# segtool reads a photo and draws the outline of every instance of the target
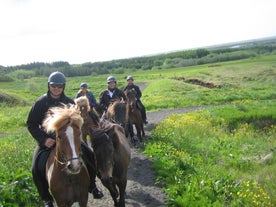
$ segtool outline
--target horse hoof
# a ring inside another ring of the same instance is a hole
[[[135,136],[131,137],[132,144],[133,143],[135,143],[139,141],[137,136]]]
[[[92,192],[94,199],[99,199],[103,197],[104,196],[102,192],[96,188],[92,191]]]

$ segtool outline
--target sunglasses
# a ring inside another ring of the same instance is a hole
[[[62,84],[51,84],[49,85],[53,88],[63,88],[65,86]]]

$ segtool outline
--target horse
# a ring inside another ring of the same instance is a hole
[[[94,112],[90,112],[95,110],[91,110],[88,98],[86,96],[82,96],[74,100],[76,108],[79,110],[82,117],[84,121],[84,122],[81,129],[82,131],[82,139],[87,145],[87,136],[91,137],[90,138],[90,142],[92,139],[92,137],[90,131],[91,123],[93,126],[93,122],[91,122],[91,119],[90,119],[88,114]]]
[[[120,100],[114,100],[109,106],[107,110],[105,115],[107,119],[108,120],[114,123],[116,123],[120,125],[124,128],[126,137],[131,137],[132,140],[134,136],[133,128],[129,118],[128,107],[127,109],[126,104],[124,101]]]
[[[137,99],[136,97],[137,93],[135,89],[129,89],[125,91],[126,98],[127,108],[132,124],[134,124],[136,129],[137,135],[141,143],[143,141],[142,136],[145,136],[143,121],[142,115],[140,110],[137,105]]]
[[[56,134],[56,147],[51,152],[47,161],[46,168],[46,178],[48,182],[50,191],[58,207],[71,207],[73,204],[78,203],[80,207],[86,207],[88,200],[88,194],[90,179],[87,169],[81,157],[81,129],[83,121],[79,111],[74,107],[63,106],[65,108],[56,107],[50,108],[43,123],[46,133],[51,133],[52,132]]]
[[[95,107],[94,105],[94,111],[98,114],[99,118],[100,116],[101,118],[104,113],[105,112],[102,107],[99,103],[96,103]]]
[[[100,127],[92,132],[93,134],[92,147],[94,151],[97,164],[97,169],[102,183],[109,191],[112,198],[114,202],[114,207],[125,207],[125,194],[127,182],[127,177],[128,167],[130,163],[131,155],[130,146],[128,141],[125,135],[124,129],[120,125],[112,123],[106,120],[99,123]]]

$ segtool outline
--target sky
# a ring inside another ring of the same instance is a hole
[[[202,47],[225,43],[241,41],[267,37],[276,36],[276,0],[271,0],[0,0],[0,66],[12,66],[37,62],[51,63],[57,61],[66,61],[72,64],[77,64],[143,56]]]

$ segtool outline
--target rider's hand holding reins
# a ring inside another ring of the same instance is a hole
[[[56,142],[55,140],[51,138],[47,138],[45,142],[45,146],[48,148],[50,148],[54,146]]]

